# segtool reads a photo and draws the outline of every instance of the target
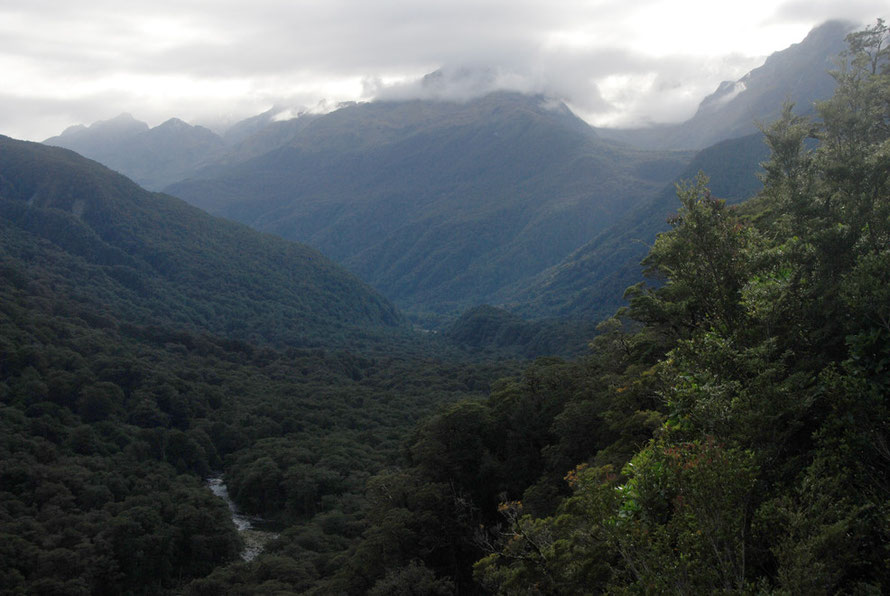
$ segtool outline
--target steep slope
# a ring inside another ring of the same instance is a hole
[[[598,129],[601,136],[651,148],[701,149],[723,140],[755,133],[757,122],[769,122],[778,117],[784,101],[789,100],[796,104],[798,113],[810,113],[815,101],[827,99],[833,92],[836,83],[828,71],[834,68],[834,60],[845,47],[844,38],[855,26],[851,23],[840,21],[829,21],[814,29],[799,43],[769,56],[762,66],[753,70],[737,81],[726,81],[713,93],[704,99],[693,117],[682,124],[642,129]]]
[[[529,316],[569,316],[599,319],[612,313],[621,303],[624,290],[641,279],[642,270],[639,263],[647,253],[657,234],[670,228],[666,220],[679,209],[675,184],[665,187],[657,197],[576,251],[562,263],[543,272],[532,284],[505,295],[505,301],[511,304],[514,311]],[[700,171],[710,177],[710,188],[713,194],[730,202],[737,202],[753,196],[762,186],[756,174],[760,169],[759,165],[770,154],[761,133],[753,135],[721,142],[698,153],[677,181],[692,180]]]
[[[399,315],[385,299],[314,250],[255,232],[246,226],[214,218],[174,198],[145,191],[127,179],[68,150],[0,137],[0,213],[4,230],[3,241],[11,259],[26,263],[38,257],[62,271],[70,270],[72,290],[91,303],[106,303],[124,319],[144,324],[174,325],[242,338],[258,336],[270,341],[292,345],[338,345],[348,336],[363,333],[366,328],[391,326],[398,323]]]
[[[184,182],[170,186],[167,191],[213,213],[242,221],[259,229],[313,245],[340,262],[402,306],[418,311],[452,312],[482,302],[507,285],[532,276],[559,261],[650,196],[683,169],[688,155],[631,150],[599,139],[586,124],[561,105],[551,105],[542,98],[509,93],[496,93],[465,103],[423,101],[387,102],[352,105],[301,123],[299,119],[266,128],[268,137],[285,130],[292,137],[285,146],[245,162],[209,169]]]
[[[224,151],[225,143],[221,138],[207,128],[190,125],[176,118],[172,118],[153,128],[132,118],[128,113],[111,120],[98,122],[88,127],[79,126],[68,129],[60,135],[45,140],[44,144],[70,149],[97,161],[125,175],[149,190],[159,190],[219,156]]]

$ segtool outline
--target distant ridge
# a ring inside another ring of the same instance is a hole
[[[757,122],[770,122],[789,98],[801,113],[832,92],[835,83],[828,73],[852,24],[833,20],[813,29],[804,40],[770,56],[763,65],[738,80],[725,82],[701,103],[695,116],[684,124],[634,130],[592,129],[563,105],[546,98],[502,91],[471,99],[447,100],[437,96],[445,73],[433,73],[423,81],[432,95],[424,100],[392,100],[339,106],[333,112],[298,115],[277,107],[235,125],[222,137],[174,119],[152,129],[126,115],[91,127],[75,127],[47,141],[90,149],[93,157],[153,187],[166,190],[209,212],[246,223],[254,228],[311,245],[348,268],[425,323],[454,317],[477,304],[508,304],[535,317],[582,311],[608,311],[637,267],[633,251],[615,243],[632,231],[639,242],[652,242],[642,234],[663,229],[663,214],[645,224],[647,205],[673,200],[673,182],[697,151],[715,147],[704,156],[720,154],[720,144],[755,133]],[[491,83],[491,73],[484,70],[452,73],[483,85]],[[751,184],[720,181],[724,168],[712,160],[714,184],[746,189]],[[615,253],[595,266],[591,254],[605,255],[604,248],[588,251],[594,241]],[[753,181],[757,165],[744,158],[738,161]],[[754,156],[753,145],[763,145],[749,140],[739,142]],[[101,138],[117,139],[103,147]]]
[[[172,118],[153,128],[127,114],[122,114],[115,118],[85,126],[70,127],[60,135],[44,140],[44,144],[70,149],[125,175],[144,187],[153,190],[160,190],[165,186],[186,176],[195,169],[219,156],[225,146],[223,139],[208,129],[200,126],[192,126],[177,118]]]

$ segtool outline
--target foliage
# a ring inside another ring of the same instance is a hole
[[[773,157],[764,166],[764,192],[737,209],[711,197],[704,178],[677,189],[682,207],[669,232],[659,235],[643,264],[656,283],[631,287],[630,306],[602,326],[591,354],[576,371],[572,393],[547,391],[540,397],[555,412],[547,417],[541,455],[558,453],[572,416],[584,416],[583,428],[603,441],[573,440],[585,449],[549,461],[566,469],[569,462],[585,462],[566,477],[572,495],[541,479],[527,489],[521,501],[518,486],[503,492],[502,524],[490,523],[477,542],[485,553],[475,565],[475,579],[489,591],[507,594],[643,593],[879,593],[889,585],[887,528],[890,479],[887,426],[888,354],[890,350],[887,303],[888,243],[890,239],[890,164],[887,160],[890,82],[886,26],[881,22],[849,37],[834,98],[818,105],[819,120],[800,118],[787,105],[781,120],[764,130]],[[637,418],[639,424],[633,448],[621,447],[620,420]],[[545,458],[524,454],[522,462],[543,462],[542,478],[554,478]],[[491,479],[523,467],[514,464],[492,470]],[[642,413],[650,411],[654,425],[641,424]],[[557,507],[541,507],[541,494]]]
[[[511,351],[527,358],[532,358],[544,355],[578,356],[585,352],[589,338],[595,334],[595,325],[591,320],[577,319],[551,319],[528,321],[502,308],[483,305],[468,310],[449,326],[445,333],[449,339],[457,344],[479,352],[504,352]]]

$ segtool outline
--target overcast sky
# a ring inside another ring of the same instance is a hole
[[[723,80],[734,80],[763,62],[765,56],[801,40],[811,28],[833,17],[869,24],[889,12],[885,0],[250,0],[0,0],[0,134],[40,141],[73,124],[88,123],[128,112],[154,126],[170,117],[216,126],[258,113],[274,105],[298,107],[330,106],[339,101],[408,97],[420,91],[414,80],[439,68],[458,74],[444,95],[455,99],[493,87],[542,92],[563,99],[582,117],[597,125],[623,125],[682,120],[692,115],[699,101]]]

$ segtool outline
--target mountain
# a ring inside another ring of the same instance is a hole
[[[25,269],[33,267],[35,262],[46,263],[70,281],[71,291],[91,303],[104,304],[128,321],[209,331],[236,338],[262,337],[269,342],[293,345],[335,345],[348,336],[364,333],[366,328],[388,328],[400,323],[399,315],[388,301],[313,249],[259,233],[243,225],[215,218],[170,196],[145,191],[125,177],[67,150],[0,137],[0,211],[6,255]]]
[[[149,126],[144,122],[137,120],[129,113],[123,113],[118,116],[108,120],[96,122],[89,126],[77,125],[69,127],[60,135],[47,139],[44,143],[60,146],[64,143],[66,147],[85,155],[95,154],[112,155],[110,147],[149,130]]]
[[[308,114],[282,121],[278,107],[233,126],[223,137],[174,119],[152,130],[128,117],[72,129],[46,142],[74,147],[151,187],[164,189],[210,212],[246,223],[254,228],[315,246],[426,323],[483,303],[512,303],[517,296],[534,296],[523,312],[550,312],[547,285],[554,281],[554,268],[577,270],[568,264],[585,245],[612,226],[619,237],[636,232],[650,201],[681,173],[693,153],[673,151],[674,147],[702,148],[756,131],[755,122],[771,120],[787,97],[797,102],[800,112],[831,93],[835,82],[826,72],[851,26],[834,20],[814,29],[802,42],[770,56],[763,65],[737,81],[725,83],[702,102],[694,118],[680,125],[637,130],[593,130],[561,104],[543,98],[499,91],[468,101],[435,99],[347,104],[327,114]],[[440,84],[441,73],[435,73],[423,81],[426,86]],[[608,278],[618,265],[616,260],[602,271]],[[619,267],[636,270],[635,260]]]
[[[840,21],[828,21],[812,30],[801,42],[769,56],[762,66],[753,70],[737,81],[725,81],[710,95],[703,100],[693,118],[677,125],[668,125],[639,129],[598,129],[600,136],[650,148],[702,149],[723,140],[744,136],[755,132],[757,123],[767,123],[777,118],[786,99],[794,102],[799,113],[810,113],[815,101],[828,99],[834,91],[835,81],[829,73],[834,67],[834,60],[845,47],[845,37],[855,26],[851,23]]]
[[[626,288],[642,280],[642,269],[639,264],[647,253],[657,234],[670,228],[666,220],[680,209],[675,184],[669,184],[652,201],[642,206],[580,248],[561,263],[543,272],[530,284],[505,294],[503,299],[515,312],[534,317],[579,317],[597,320],[607,316],[623,303],[622,296]],[[692,180],[700,171],[710,177],[709,187],[714,195],[735,204],[754,195],[763,187],[757,176],[761,163],[769,157],[769,151],[760,132],[740,138],[724,141],[699,152],[676,181]]]
[[[271,124],[261,134],[285,144],[239,163],[230,155],[225,164],[195,173],[191,179],[167,187],[167,191],[215,214],[239,220],[261,230],[309,244],[343,264],[401,306],[417,312],[456,312],[485,301],[504,287],[530,277],[555,264],[652,195],[680,172],[691,156],[685,153],[653,152],[631,149],[602,139],[563,105],[516,93],[498,92],[467,102],[427,101],[379,102],[349,105],[328,114]]]
[[[44,144],[67,148],[99,162],[127,176],[146,188],[156,190],[182,178],[195,169],[210,161],[224,150],[225,144],[220,137],[208,129],[200,126],[192,126],[177,118],[172,118],[153,128],[132,118],[129,114],[123,114],[111,120],[98,122],[88,127],[81,126],[68,128],[61,135],[44,140]]]
[[[276,105],[264,112],[237,122],[225,130],[222,134],[222,138],[227,145],[235,145],[258,133],[275,121],[276,116],[284,110]]]
[[[746,199],[757,193],[761,185],[756,175],[769,153],[760,132],[754,132],[758,123],[767,123],[778,116],[786,97],[794,101],[800,114],[810,111],[814,102],[831,96],[835,80],[827,73],[836,57],[844,48],[844,38],[852,27],[848,22],[830,21],[812,30],[802,42],[770,56],[763,66],[753,70],[738,81],[723,83],[716,92],[703,100],[695,116],[681,125],[637,130],[596,129],[599,135],[629,143],[655,147],[697,147],[706,145],[674,182],[693,179],[700,171],[709,176],[712,194],[733,203]],[[562,316],[600,318],[608,315],[621,305],[623,290],[642,279],[640,263],[657,234],[668,229],[667,218],[675,213],[678,207],[675,184],[671,182],[652,201],[643,205],[575,251],[562,262],[542,272],[531,283],[517,284],[494,297],[493,301],[509,306],[514,313],[536,317]]]

